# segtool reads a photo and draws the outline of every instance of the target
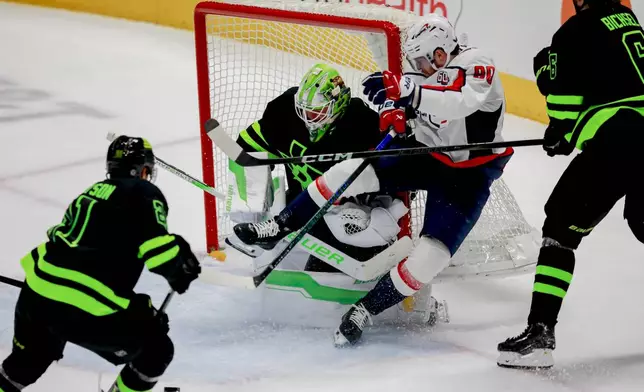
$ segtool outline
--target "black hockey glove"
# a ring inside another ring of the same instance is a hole
[[[159,312],[153,305],[150,296],[146,294],[136,294],[130,302],[127,312],[129,313],[129,318],[140,330],[145,331],[149,334],[167,334],[169,331],[169,320],[167,314],[164,312]]]
[[[554,125],[552,120],[545,132],[543,148],[546,152],[548,156],[552,157],[556,155],[569,155],[574,150],[574,146],[569,143],[564,137],[566,133],[561,124],[554,123]]]
[[[196,280],[201,272],[201,268],[198,260],[191,250],[190,245],[180,236],[175,234],[175,239],[180,249],[177,257],[173,264],[172,269],[165,274],[163,274],[166,278],[172,289],[181,294],[185,293],[188,289],[192,281]]]

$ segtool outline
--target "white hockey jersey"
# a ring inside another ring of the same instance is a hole
[[[414,107],[417,118],[411,122],[417,140],[429,146],[438,146],[497,141],[503,141],[501,133],[503,124],[505,107],[504,91],[492,59],[484,54],[480,49],[466,47],[445,66],[428,78],[418,73],[405,73],[419,86],[420,92],[419,98]],[[505,149],[488,150],[460,151],[447,153],[453,162],[458,163],[486,156],[505,153]],[[488,161],[478,159],[469,163]],[[441,159],[449,164],[449,160]]]

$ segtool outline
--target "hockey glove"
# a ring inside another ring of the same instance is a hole
[[[407,76],[400,77],[388,71],[374,73],[365,78],[362,83],[364,87],[363,93],[368,97],[369,101],[377,105],[381,105],[387,100],[395,100],[398,107],[406,107],[412,104],[416,106],[419,95],[419,91],[413,80]]]
[[[552,120],[545,132],[543,148],[546,152],[548,156],[552,157],[556,155],[569,155],[574,150],[574,146],[567,141],[564,136],[566,132],[562,130],[563,128],[561,124],[554,123],[554,125]]]
[[[131,299],[130,304],[127,310],[129,314],[129,318],[132,323],[137,326],[137,329],[144,331],[149,335],[157,334],[166,335],[169,331],[169,320],[167,314],[163,312],[159,312],[153,305],[150,296],[146,294],[135,294],[134,298]]]
[[[196,280],[201,272],[201,267],[196,257],[191,250],[190,246],[181,236],[174,234],[176,243],[179,248],[178,254],[172,261],[157,267],[154,272],[164,276],[173,290],[180,294],[186,293],[192,281]]]
[[[388,132],[391,128],[400,136],[406,135],[407,131],[405,112],[403,109],[396,107],[395,102],[391,100],[387,100],[379,107],[380,125],[380,132]]]

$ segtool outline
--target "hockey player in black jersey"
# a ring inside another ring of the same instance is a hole
[[[109,392],[150,391],[172,360],[174,349],[168,334],[168,317],[152,306],[150,296],[133,292],[144,267],[166,278],[173,290],[182,294],[202,270],[189,245],[181,236],[169,233],[167,227],[168,206],[162,192],[150,182],[154,175],[154,156],[150,145],[145,139],[120,136],[110,144],[107,155],[107,179],[91,185],[70,204],[61,223],[47,230],[48,240],[35,248],[20,261],[26,276],[15,310],[13,349],[0,368],[0,392],[17,392],[37,381],[45,372],[51,363],[62,358],[65,345],[70,342],[92,351],[115,365],[126,364]]]
[[[574,251],[585,236],[589,235],[620,199],[625,197],[624,216],[637,239],[644,243],[644,187],[638,182],[642,172],[641,147],[644,142],[644,32],[633,12],[616,0],[573,0],[577,12],[554,35],[550,47],[544,49],[534,58],[534,68],[539,89],[546,98],[550,122],[545,134],[545,149],[548,155],[569,154],[576,148],[581,150],[564,172],[545,206],[546,217],[543,227],[543,243],[538,260],[527,329],[522,334],[498,344],[500,366],[533,368],[554,366],[552,352],[555,348],[555,325],[564,298],[572,280],[575,261]],[[610,64],[606,71],[598,71],[597,64]]]
[[[351,97],[351,92],[336,69],[324,64],[315,64],[303,77],[299,86],[291,87],[268,104],[261,118],[240,133],[237,142],[247,151],[268,152],[271,156],[288,157],[338,152],[367,150],[378,145],[382,137],[379,132],[379,116],[360,99]],[[309,184],[332,166],[334,162],[312,162],[303,164],[289,164],[287,168],[287,184],[292,198],[306,188]]]
[[[352,98],[350,88],[346,85],[338,71],[329,65],[317,63],[303,77],[299,86],[291,87],[282,94],[268,103],[262,117],[240,133],[236,142],[247,151],[267,152],[270,156],[289,157],[316,154],[367,150],[376,147],[382,138],[379,131],[379,114],[371,109],[359,98]],[[317,162],[286,165],[286,177],[288,188],[286,199],[287,204],[312,182],[330,168],[334,162]],[[360,249],[350,249],[335,239],[325,225],[320,225],[312,231],[313,235],[343,250],[362,258],[375,254],[383,248],[372,248],[364,252]],[[335,271],[311,255],[306,270]],[[236,173],[243,172],[243,168],[231,162],[231,171]],[[232,238],[230,244],[236,247],[245,245]],[[361,257],[351,250],[365,254]],[[237,176],[236,184],[242,180]]]

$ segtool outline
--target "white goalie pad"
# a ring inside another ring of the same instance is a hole
[[[244,167],[230,161],[227,174],[228,178],[228,186],[226,191],[225,212],[233,222],[257,222],[263,220],[266,216],[269,209],[273,203],[273,183],[269,166]],[[257,152],[250,155],[264,158],[269,155],[266,153]]]

